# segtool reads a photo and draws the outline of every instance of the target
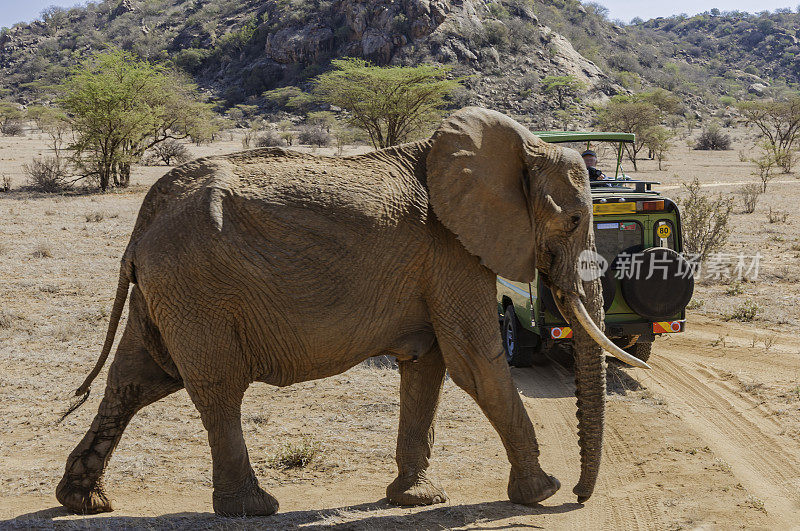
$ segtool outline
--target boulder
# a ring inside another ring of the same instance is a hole
[[[758,97],[764,97],[768,88],[767,86],[762,83],[753,83],[748,88],[748,93],[755,95]]]
[[[480,57],[482,63],[487,64],[496,65],[500,63],[500,55],[498,51],[492,46],[491,46],[480,51]]]
[[[309,63],[316,62],[323,55],[333,50],[334,36],[332,29],[317,23],[313,23],[301,28],[293,27],[282,29],[275,33],[268,36],[266,41],[265,50],[267,57],[280,64],[299,63]]]
[[[378,29],[368,29],[364,34],[361,41],[362,54],[366,58],[379,64],[387,64],[391,58],[395,46],[390,37]]]
[[[119,4],[111,13],[111,18],[116,18],[122,15],[137,10],[133,4],[130,0],[122,0]]]

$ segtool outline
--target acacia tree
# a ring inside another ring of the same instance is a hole
[[[68,78],[59,88],[61,95],[59,103],[67,115],[75,135],[75,143],[69,147],[74,151],[73,161],[86,177],[97,177],[102,190],[107,190],[110,185],[128,186],[131,164],[139,161],[146,150],[168,139],[180,139],[207,135],[213,121],[210,106],[199,101],[196,87],[185,79],[161,66],[139,59],[129,52],[113,50],[92,57],[73,70]]]
[[[648,144],[649,132],[661,122],[662,114],[658,107],[647,101],[626,96],[615,96],[603,107],[599,109],[598,121],[602,127],[621,132],[634,133],[636,138],[634,143],[625,143],[624,148],[627,156],[637,172],[637,158],[640,151]]]
[[[10,102],[0,101],[0,133],[12,135],[17,134],[21,131],[22,125],[21,121],[23,120],[24,114],[17,104]]]
[[[582,82],[569,75],[564,76],[546,76],[541,81],[543,91],[547,94],[555,94],[557,98],[560,110],[566,109],[567,98],[573,99],[577,97],[580,92],[584,90],[585,86]]]
[[[774,157],[779,166],[787,173],[791,171],[793,163],[793,149],[800,135],[800,94],[796,94],[782,100],[776,100],[741,102],[737,107],[748,124],[756,126],[760,131],[762,138],[766,141],[763,145],[765,152]]]
[[[318,76],[314,82],[314,94],[321,100],[350,112],[348,121],[352,126],[366,131],[373,146],[377,148],[387,147],[408,141],[442,116],[446,97],[458,87],[461,80],[447,80],[447,68],[428,65],[413,67],[378,67],[356,57],[332,61],[335,70]]]
[[[666,158],[667,153],[672,147],[671,139],[675,135],[670,130],[660,125],[656,125],[648,129],[644,133],[644,141],[646,145],[658,162],[658,170],[662,171],[662,163]]]

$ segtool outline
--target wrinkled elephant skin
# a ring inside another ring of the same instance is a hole
[[[128,422],[138,410],[184,387],[199,411],[209,439],[213,463],[213,507],[221,515],[270,515],[279,509],[277,500],[260,488],[251,466],[241,427],[241,402],[247,386],[256,381],[281,386],[338,374],[368,358],[388,354],[398,357],[401,382],[400,414],[396,458],[399,473],[386,490],[389,501],[405,506],[446,502],[445,490],[427,473],[434,437],[434,420],[445,372],[477,402],[503,441],[511,465],[508,494],[513,502],[534,505],[555,493],[561,484],[541,469],[536,438],[502,352],[495,307],[495,275],[530,282],[538,268],[553,289],[582,298],[592,319],[602,324],[599,282],[582,283],[577,274],[578,253],[594,246],[587,170],[576,152],[545,144],[509,117],[486,109],[466,108],[447,119],[432,139],[347,158],[318,157],[272,148],[196,160],[168,172],[146,195],[124,257],[106,343],[97,365],[77,394],[85,394],[108,356],[125,302],[129,300],[129,319],[111,365],[104,396],[89,431],[68,458],[65,473],[56,491],[58,500],[72,512],[93,513],[112,510],[103,482],[104,469]],[[600,348],[577,328],[576,357],[582,477],[575,491],[582,502],[591,494],[599,467],[606,371]]]

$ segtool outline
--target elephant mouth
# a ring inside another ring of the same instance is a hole
[[[579,324],[584,331],[602,348],[610,354],[621,361],[635,367],[650,369],[649,365],[636,357],[629,354],[615,345],[600,329],[590,316],[578,294],[569,292],[564,292],[560,289],[556,289],[554,298],[558,307],[562,314],[569,321],[571,317],[578,323],[570,322],[574,329],[575,324]],[[571,311],[564,311],[568,309]]]

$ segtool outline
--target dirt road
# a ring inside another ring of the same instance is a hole
[[[262,389],[250,397],[245,424],[251,418],[248,441],[266,438],[266,445],[250,442],[255,466],[264,483],[281,501],[281,513],[265,520],[219,519],[210,514],[207,456],[201,430],[180,448],[137,444],[171,429],[158,418],[192,411],[184,397],[176,398],[128,429],[136,444],[122,444],[109,473],[109,488],[117,502],[117,512],[85,519],[65,514],[50,494],[73,435],[48,438],[44,451],[15,460],[4,450],[5,478],[0,506],[0,526],[18,527],[64,525],[226,528],[335,526],[348,529],[381,528],[541,527],[562,529],[797,528],[800,521],[800,466],[798,377],[800,366],[796,340],[788,335],[771,336],[769,349],[758,342],[767,336],[756,328],[695,317],[686,334],[658,342],[651,372],[611,365],[604,460],[597,492],[583,507],[577,504],[571,490],[578,476],[572,373],[559,365],[511,370],[541,441],[543,468],[561,479],[564,488],[538,508],[518,507],[504,500],[508,466],[496,435],[471,401],[448,380],[439,425],[432,470],[445,485],[452,499],[446,505],[408,509],[392,508],[382,500],[385,484],[391,479],[397,376],[394,370],[360,367],[339,377],[282,390]],[[272,442],[296,431],[297,425],[323,442],[330,456],[305,471],[279,472],[261,466]],[[252,429],[261,409],[271,412],[270,427]],[[345,433],[330,427],[332,417],[346,423]],[[79,434],[89,417],[85,412],[73,431]],[[27,488],[36,478],[42,476],[41,487]],[[349,447],[353,454],[335,458]],[[25,444],[6,438],[11,447]],[[143,451],[146,460],[132,462]],[[180,428],[170,438],[180,438]]]

